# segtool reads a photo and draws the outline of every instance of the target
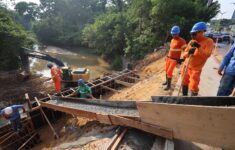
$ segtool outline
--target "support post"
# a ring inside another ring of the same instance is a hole
[[[36,97],[35,96],[36,103],[37,101],[38,106],[40,106],[40,110],[47,122],[51,129],[54,134],[54,135],[58,140],[59,138],[59,137],[55,130],[51,124],[49,120],[43,110],[40,103]]]

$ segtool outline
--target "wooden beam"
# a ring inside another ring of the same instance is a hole
[[[140,119],[136,117],[132,118],[132,117],[127,118],[127,117],[116,115],[100,114],[93,112],[86,111],[68,107],[60,106],[43,102],[41,102],[41,105],[48,108],[63,112],[70,114],[88,118],[91,119],[99,121],[102,123],[113,125],[117,125],[135,128],[157,135],[167,138],[172,139],[173,135],[172,136],[172,131],[166,128],[161,127],[156,125],[153,125],[139,121]]]
[[[170,139],[174,138],[173,137],[172,131],[169,129],[155,125],[150,125],[152,124],[145,123],[141,121],[137,121],[132,119],[125,118],[120,116],[117,116],[109,115],[110,120],[113,125],[117,125],[131,127],[137,129],[139,129],[146,132],[153,134]]]
[[[54,134],[54,135],[58,140],[59,138],[59,137],[52,125],[44,112],[42,108],[40,103],[36,97],[35,98],[36,102],[37,102],[39,107],[40,107],[40,110],[40,111],[43,115],[51,129]]]
[[[114,81],[119,84],[123,85],[127,87],[133,86],[134,84],[126,82],[119,80],[115,79]]]
[[[121,134],[118,135],[117,138],[115,138],[113,142],[111,144],[107,149],[108,150],[115,150],[119,147],[118,146],[122,140],[125,135],[127,131],[126,127],[121,133]]]
[[[28,93],[25,93],[25,98],[28,105],[30,112],[32,109],[32,105],[30,101],[30,99]]]
[[[16,133],[14,132],[12,133],[6,138],[0,142],[0,145],[7,141],[8,140],[12,137],[16,135]]]
[[[142,121],[153,125],[157,125],[172,129],[173,131],[174,138],[180,139],[188,141],[192,141],[209,145],[220,147],[226,149],[233,149],[235,146],[234,137],[235,139],[235,118],[234,120],[235,112],[235,107],[211,106],[199,106],[191,105],[169,104],[162,104],[151,102],[137,102],[137,107]]]
[[[109,87],[107,86],[101,85],[102,88],[115,92],[119,93],[121,92],[117,90]]]
[[[132,79],[136,81],[140,81],[141,79],[135,77],[127,76],[126,75],[127,78]]]
[[[164,150],[174,150],[174,142],[171,140],[166,139],[165,141]]]
[[[24,148],[26,144],[28,144],[37,134],[38,133],[34,133],[27,141],[20,146],[17,150],[20,150]]]

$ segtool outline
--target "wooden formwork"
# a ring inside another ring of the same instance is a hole
[[[40,138],[38,134],[35,129],[31,119],[27,118],[23,118],[25,119],[22,119],[22,129],[18,132],[14,132],[12,129],[10,124],[1,127],[0,142],[0,148],[3,149],[13,150],[18,149],[29,149],[34,146],[39,142],[40,142]]]

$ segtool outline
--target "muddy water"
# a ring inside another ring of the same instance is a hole
[[[84,48],[67,49],[51,46],[49,46],[42,50],[37,50],[43,52],[50,55],[63,61],[65,65],[71,67],[72,69],[83,68],[88,68],[90,71],[90,79],[95,78],[105,73],[105,72],[109,72],[110,67],[108,63],[106,62],[99,56],[95,54],[95,50]],[[48,62],[43,60],[37,59],[31,59],[30,67],[32,71],[44,75],[42,76],[50,77],[50,72],[48,68],[46,66]]]

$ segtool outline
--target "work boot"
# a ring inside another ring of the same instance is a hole
[[[171,78],[168,78],[167,80],[167,84],[166,88],[164,88],[165,91],[169,90],[171,87]]]
[[[168,80],[167,73],[166,75],[166,81],[161,85],[167,85]]]
[[[191,91],[191,96],[198,96],[198,93],[192,92]]]
[[[182,89],[182,95],[184,96],[188,96],[188,86],[183,86]]]

